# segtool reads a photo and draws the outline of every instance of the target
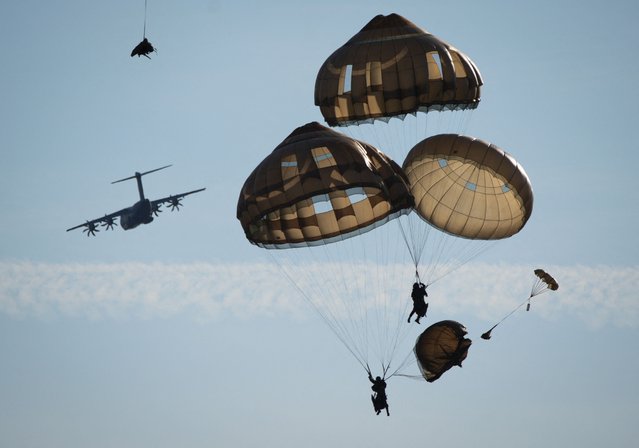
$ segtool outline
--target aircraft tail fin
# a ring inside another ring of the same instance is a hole
[[[136,172],[135,175],[121,179],[112,182],[112,184],[118,183],[124,181],[138,178],[144,175],[152,173],[172,166],[173,165],[167,165],[162,167],[145,172],[141,173]]]

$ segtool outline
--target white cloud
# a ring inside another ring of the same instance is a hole
[[[452,310],[475,308],[477,316],[493,321],[496,316],[503,317],[521,303],[529,296],[534,279],[532,269],[541,267],[553,275],[560,285],[556,292],[547,292],[532,299],[532,306],[536,312],[547,318],[555,319],[565,315],[571,315],[595,327],[607,324],[613,324],[620,327],[639,327],[639,301],[636,294],[639,289],[639,267],[585,266],[528,266],[494,265],[477,263],[466,265],[441,282],[441,295],[455,297],[449,305]]]
[[[87,264],[60,264],[21,262],[0,262],[0,312],[14,316],[37,316],[44,317],[60,315],[99,319],[110,318],[153,318],[191,312],[205,319],[231,314],[241,318],[267,314],[287,314],[299,316],[310,310],[276,264],[258,263],[216,264],[212,263],[172,264],[157,263]],[[612,324],[623,327],[639,327],[639,267],[583,266],[544,266],[559,282],[560,290],[539,296],[533,303],[535,311],[548,319],[570,314],[593,326]],[[448,313],[464,310],[490,322],[505,315],[527,298],[533,281],[532,266],[495,265],[480,263],[469,263],[429,288],[431,304]],[[386,295],[409,298],[410,284],[403,282],[387,289]],[[358,268],[359,278],[367,270]],[[410,267],[398,267],[410,273]]]

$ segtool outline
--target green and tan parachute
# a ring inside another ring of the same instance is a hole
[[[312,121],[296,129],[261,162],[246,179],[238,199],[237,216],[248,240],[265,251],[280,270],[282,281],[290,280],[302,296],[323,319],[340,340],[365,369],[380,365],[385,374],[388,370],[399,342],[406,337],[410,328],[405,321],[410,301],[409,287],[412,283],[412,271],[406,269],[409,258],[398,227],[393,224],[398,216],[411,212],[414,203],[405,174],[399,165],[371,145],[351,138]]]
[[[462,367],[462,362],[466,359],[468,351],[472,343],[471,339],[466,338],[467,331],[465,327],[458,322],[451,320],[445,320],[436,323],[427,328],[418,338],[415,344],[414,353],[423,376],[426,381],[433,382],[440,378],[446,371],[455,366]]]
[[[400,117],[422,111],[467,109],[476,107],[480,99],[481,75],[473,62],[460,51],[397,14],[376,16],[356,34],[326,60],[318,72],[315,87],[315,102],[329,126],[343,126]]]
[[[242,188],[237,208],[237,214],[248,240],[259,246],[267,248],[283,248],[320,245],[342,240],[361,234],[385,223],[402,213],[409,213],[413,204],[413,199],[409,192],[404,173],[398,165],[371,145],[351,139],[317,123],[313,122],[296,129],[265,159],[252,172]]]

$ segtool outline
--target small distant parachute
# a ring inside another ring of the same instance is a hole
[[[433,382],[439,378],[447,371],[454,366],[462,367],[462,362],[466,359],[468,350],[472,343],[471,339],[465,338],[467,331],[465,327],[458,322],[450,320],[445,320],[436,323],[427,328],[418,338],[415,345],[414,352],[423,376],[427,382]]]
[[[509,317],[516,311],[525,304],[527,304],[526,310],[529,311],[531,304],[531,299],[536,296],[544,293],[548,291],[556,291],[559,287],[558,282],[549,274],[542,269],[535,269],[534,272],[536,278],[533,283],[529,297],[503,318],[489,330],[481,335],[482,339],[489,340],[491,337],[491,332],[502,322]]]
[[[538,278],[533,285],[531,293],[531,297],[538,295],[549,290],[554,291],[558,290],[559,286],[557,282],[552,276],[541,269],[535,269],[534,273]]]

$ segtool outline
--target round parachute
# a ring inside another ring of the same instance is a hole
[[[353,139],[313,122],[296,129],[255,168],[242,187],[237,206],[237,216],[248,240],[263,249],[282,274],[280,278],[289,280],[295,287],[298,293],[324,321],[368,373],[371,366],[381,366],[386,379],[394,373],[388,369],[402,367],[393,363],[394,355],[404,342],[408,344],[411,326],[406,324],[410,303],[409,286],[413,281],[409,255],[402,241],[401,233],[393,218],[411,211],[414,203],[402,168],[373,146]]]
[[[486,332],[481,335],[482,339],[489,340],[492,332],[497,326],[509,317],[525,304],[527,304],[526,311],[530,311],[531,305],[531,298],[549,291],[557,291],[559,286],[557,281],[549,274],[542,269],[535,269],[534,273],[536,277],[531,288],[531,291],[527,299],[516,307]]]
[[[464,238],[488,240],[507,238],[520,231],[532,214],[533,196],[531,184],[523,168],[507,153],[496,146],[475,138],[454,134],[443,134],[430,137],[417,144],[409,153],[402,166],[409,180],[411,191],[415,199],[415,209],[420,216],[435,227],[447,233]]]
[[[397,164],[375,148],[365,143],[347,137],[317,123],[313,122],[298,128],[285,139],[250,175],[242,188],[237,208],[237,214],[248,240],[257,245],[269,248],[283,248],[300,246],[321,245],[351,237],[368,231],[387,222],[400,214],[409,212],[413,204],[403,172]]]
[[[407,114],[414,114],[419,111],[471,109],[475,108],[480,100],[481,75],[473,62],[463,53],[397,14],[377,15],[345,44],[334,52],[324,63],[318,73],[315,86],[315,102],[329,126],[366,123],[377,119],[402,118]]]
[[[541,269],[535,269],[533,273],[537,276],[539,280],[534,283],[531,293],[531,297],[542,293],[548,290],[556,291],[559,286],[556,280],[552,276]]]
[[[427,328],[418,338],[415,345],[414,352],[423,376],[429,382],[433,382],[439,378],[447,371],[454,366],[461,366],[467,355],[468,350],[473,341],[464,337],[468,332],[465,327],[458,322],[450,320],[445,320],[436,323]]]

